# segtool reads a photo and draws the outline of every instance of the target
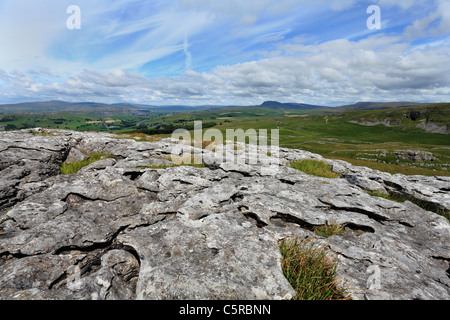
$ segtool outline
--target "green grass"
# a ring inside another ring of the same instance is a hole
[[[346,287],[341,285],[337,271],[338,263],[337,259],[331,256],[329,251],[309,241],[300,241],[297,239],[284,239],[280,245],[280,249],[282,256],[282,268],[284,275],[296,292],[295,300],[340,300],[349,299]]]
[[[320,226],[314,228],[314,232],[318,235],[327,238],[336,235],[341,235],[345,233],[345,230],[338,224],[333,222],[333,223]]]
[[[328,178],[338,178],[340,175],[330,170],[330,166],[323,161],[314,160],[306,159],[308,160],[295,161],[290,163],[290,166],[295,169],[299,170],[307,174]]]
[[[74,174],[76,173],[84,167],[89,165],[100,160],[101,160],[114,157],[111,155],[107,155],[103,153],[94,153],[87,156],[91,157],[88,160],[80,161],[69,163],[62,163],[60,167],[61,174],[65,175]]]
[[[383,110],[363,110],[344,112],[343,115],[346,121],[367,122],[376,122],[389,121],[391,126],[397,125],[396,126],[403,131],[416,132],[425,132],[416,126],[422,121],[429,123],[430,122],[440,125],[445,125],[449,123],[450,119],[450,104],[446,103],[441,103],[439,104],[434,104],[415,107],[398,108]],[[406,116],[409,112],[416,112],[418,116],[417,118],[413,120]]]
[[[363,166],[367,167],[392,174],[415,175],[434,176],[439,175],[446,176],[450,176],[450,171],[445,171],[439,170],[439,171],[428,168],[420,168],[413,166],[409,166],[396,164],[384,163],[369,161],[365,160],[355,159],[350,156],[342,156],[330,155],[326,158],[333,159],[337,159],[346,161],[356,166]]]
[[[245,130],[250,128],[259,129],[273,129],[278,128],[280,133],[280,147],[300,149],[319,154],[326,158],[345,160],[356,165],[360,165],[394,174],[399,173],[407,175],[423,175],[432,176],[437,175],[450,176],[450,168],[439,167],[439,164],[450,164],[450,153],[447,135],[427,133],[423,130],[416,127],[420,120],[414,121],[405,118],[404,113],[411,110],[422,110],[422,115],[430,120],[435,117],[442,123],[448,123],[447,113],[450,108],[449,103],[424,107],[382,110],[356,111],[328,114],[326,122],[324,114],[307,114],[300,110],[277,110],[277,114],[267,112],[265,116],[259,116],[246,109],[241,109],[239,114],[235,113],[228,121],[216,127],[223,132],[228,128],[233,129],[241,128]],[[394,152],[398,150],[419,150],[431,152],[439,161],[425,163],[425,165],[395,158]],[[365,119],[381,120],[385,117],[403,119],[399,127],[388,127],[381,125],[371,127],[350,123],[359,119],[358,115]],[[385,149],[389,157],[379,157],[366,155],[380,153]],[[225,113],[221,109],[215,113]],[[300,116],[292,116],[296,112]],[[262,109],[258,113],[263,114]]]

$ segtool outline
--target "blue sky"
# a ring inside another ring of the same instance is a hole
[[[138,0],[97,1],[75,0],[0,0],[0,103],[9,103],[42,100],[91,101],[111,103],[126,102],[159,105],[185,104],[190,105],[219,104],[253,105],[269,100],[327,105],[339,105],[361,101],[450,101],[450,0],[372,0],[368,1],[344,0],[327,1],[283,0],[181,0],[148,1]],[[70,16],[66,8],[76,4],[81,10],[81,29],[69,30],[65,22]],[[366,12],[369,5],[377,5],[381,11],[381,30],[369,30],[366,23],[371,15]]]

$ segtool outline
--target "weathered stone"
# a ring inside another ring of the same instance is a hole
[[[420,208],[411,202],[399,203],[368,195],[365,191],[400,193],[446,209],[450,209],[449,178],[393,175],[335,160],[327,160],[318,155],[300,150],[279,149],[280,166],[275,166],[266,152],[261,157],[253,147],[247,162],[220,162],[221,157],[211,151],[201,149],[207,169],[185,166],[163,169],[146,169],[146,164],[172,164],[168,159],[174,144],[169,138],[155,143],[121,139],[109,134],[35,129],[33,134],[26,131],[0,133],[0,204],[9,211],[0,214],[0,299],[281,299],[296,295],[282,273],[278,242],[287,237],[310,238],[327,247],[339,260],[339,278],[347,285],[353,299],[450,299],[450,224],[445,218]],[[291,161],[302,159],[326,160],[341,176],[337,179],[328,179],[311,176],[286,166]],[[78,151],[85,154],[101,152],[115,156],[94,163],[71,175],[58,175],[60,163]],[[343,234],[324,239],[315,234],[315,228],[336,223],[346,230]]]
[[[89,158],[89,156],[83,153],[76,148],[72,148],[69,153],[65,161],[66,163],[70,163],[88,160]]]
[[[136,249],[141,254],[141,270],[137,286],[139,299],[280,299],[289,294],[296,295],[280,271],[281,267],[280,254],[275,239],[260,232],[239,213],[227,212],[220,215],[212,215],[194,223],[181,219],[134,230],[119,237],[120,241]]]
[[[431,152],[420,151],[406,150],[400,150],[395,152],[395,154],[398,159],[402,159],[409,160],[414,162],[433,161],[437,161],[437,157],[436,159]]]

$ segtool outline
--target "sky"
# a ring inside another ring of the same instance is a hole
[[[151,105],[258,105],[268,100],[336,106],[363,101],[393,101],[450,102],[450,0],[317,0],[313,1],[295,0],[98,0],[0,0],[0,103],[58,100],[74,102],[87,101],[109,103],[126,102]],[[375,5],[379,13],[367,9]],[[379,28],[374,28],[374,22],[380,22]],[[72,11],[74,4],[79,11]]]

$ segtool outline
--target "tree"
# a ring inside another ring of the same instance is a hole
[[[18,129],[17,126],[16,126],[13,124],[7,124],[5,127],[5,131],[13,131]]]

